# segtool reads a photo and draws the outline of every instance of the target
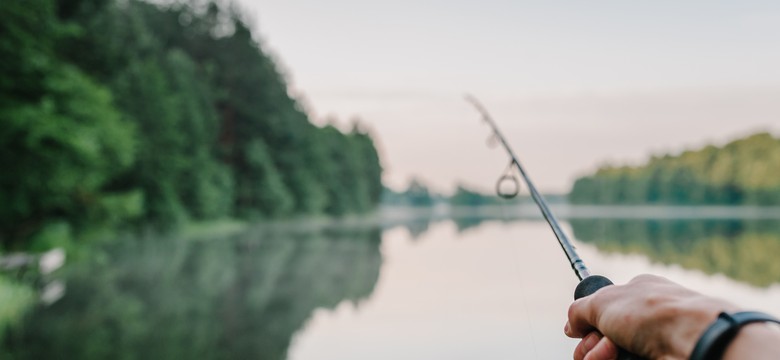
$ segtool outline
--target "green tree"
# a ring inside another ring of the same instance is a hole
[[[184,1],[160,5],[134,0],[33,0],[23,3],[15,1],[0,7],[0,68],[4,75],[0,82],[1,144],[4,150],[0,162],[7,171],[0,175],[0,238],[7,244],[24,240],[53,220],[79,227],[88,223],[120,224],[132,220],[166,229],[188,221],[234,216],[250,218],[327,213],[335,215],[367,212],[379,203],[381,192],[381,164],[371,136],[357,125],[348,134],[331,127],[320,128],[312,124],[305,110],[291,94],[284,76],[234,5],[213,1]]]
[[[642,203],[685,204],[774,205],[780,204],[780,178],[774,175],[780,172],[780,140],[767,133],[761,133],[733,141],[721,147],[707,146],[698,150],[689,150],[675,156],[652,157],[646,165],[635,167],[602,167],[592,175],[582,177],[576,180],[568,198],[574,203],[632,204]]]
[[[38,0],[22,5],[16,1],[2,7],[2,36],[0,40],[1,63],[9,69],[0,85],[2,92],[0,96],[0,143],[3,147],[0,163],[4,170],[0,175],[0,236],[5,246],[12,246],[42,228],[46,223],[57,220],[66,220],[78,225],[101,213],[110,193],[103,188],[133,162],[135,148],[133,127],[124,120],[114,106],[110,92],[92,81],[78,69],[62,61],[53,48],[54,43],[68,33],[67,24],[60,23],[56,17],[54,2]]]

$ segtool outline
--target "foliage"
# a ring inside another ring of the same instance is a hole
[[[471,206],[494,205],[503,203],[503,199],[498,198],[496,195],[487,195],[477,190],[470,189],[463,185],[458,185],[455,193],[449,199],[450,204],[461,206]]]
[[[106,198],[115,192],[109,191],[102,186],[131,165],[134,159],[134,126],[123,119],[113,104],[111,93],[104,87],[94,82],[78,68],[59,59],[54,48],[55,41],[69,34],[68,27],[58,22],[53,4],[49,1],[37,0],[25,5],[15,1],[2,7],[3,16],[0,45],[4,74],[0,89],[0,143],[3,147],[0,157],[0,167],[4,168],[0,176],[0,238],[5,246],[11,246],[14,240],[28,237],[53,219],[66,218],[77,224],[95,220],[104,208]]]
[[[33,0],[6,4],[0,10],[0,64],[4,75],[0,82],[0,144],[3,148],[0,162],[0,239],[6,247],[25,247],[29,239],[50,222],[68,221],[76,232],[91,224],[117,225],[135,222],[170,228],[192,219],[205,220],[235,216],[250,218],[326,213],[336,215],[367,212],[378,203],[381,190],[381,165],[371,137],[357,126],[348,134],[331,127],[319,128],[311,123],[305,111],[289,93],[287,84],[272,59],[255,39],[244,18],[222,2],[177,2],[164,6],[133,0]]]
[[[36,299],[33,290],[29,287],[12,280],[8,278],[4,275],[0,275],[0,301],[3,305],[0,309],[0,339],[5,333],[6,329],[10,326],[17,325],[23,319],[23,315],[35,304]]]
[[[433,206],[437,201],[439,195],[433,194],[425,184],[420,179],[412,179],[409,184],[406,190],[399,192],[394,191],[388,188],[384,188],[382,195],[382,203],[386,205],[401,206],[426,207]]]
[[[780,205],[780,152],[780,140],[767,133],[760,133],[730,143],[722,147],[708,146],[699,150],[686,151],[676,156],[653,157],[645,166],[602,167],[593,175],[578,178],[568,198],[573,203],[630,204],[715,204],[738,205]]]

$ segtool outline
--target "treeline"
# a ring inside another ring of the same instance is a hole
[[[0,169],[0,239],[6,248],[20,245],[51,222],[64,222],[76,230],[95,223],[112,226],[133,222],[168,227],[192,219],[277,217],[298,214],[339,214],[368,211],[381,197],[381,166],[371,137],[357,124],[346,134],[329,125],[321,129],[311,124],[303,108],[290,93],[272,58],[254,38],[248,22],[232,7],[209,1],[177,2],[164,6],[133,0],[31,0],[6,2],[0,8],[0,117]]]
[[[444,195],[431,190],[422,180],[416,178],[411,180],[406,189],[401,191],[397,191],[387,188],[384,189],[382,200],[382,205],[397,206],[430,207],[439,204],[474,206],[494,204],[502,200],[494,195],[485,194],[461,184],[457,185],[456,192],[450,196]]]
[[[570,202],[578,204],[666,204],[725,205],[780,205],[780,151],[780,140],[767,133],[760,133],[727,144],[721,147],[709,146],[699,150],[687,151],[675,156],[653,157],[645,166],[602,167],[594,174],[577,179],[569,196]]]
[[[522,188],[517,196],[512,198],[505,198],[499,197],[496,193],[486,192],[469,185],[457,183],[455,192],[451,195],[444,195],[431,190],[424,182],[419,179],[412,179],[405,190],[397,191],[385,187],[382,199],[382,204],[390,206],[402,206],[425,207],[434,206],[438,204],[446,204],[454,206],[477,206],[535,204],[529,193]],[[566,203],[565,195],[557,194],[544,194],[545,200],[549,203]]]
[[[425,207],[433,206],[438,203],[442,203],[446,202],[445,197],[432,191],[424,182],[419,179],[414,178],[409,183],[405,190],[398,191],[388,188],[384,188],[382,196],[382,204],[390,206],[402,206]]]

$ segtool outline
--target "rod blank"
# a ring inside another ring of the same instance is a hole
[[[519,173],[526,184],[533,199],[541,211],[544,218],[551,228],[570,263],[572,268],[579,280],[583,280],[591,275],[589,270],[577,253],[566,234],[561,227],[557,219],[553,214],[543,196],[538,191],[522,166],[514,152],[490,115],[482,104],[473,96],[467,95],[466,100],[474,106],[481,115],[483,119],[491,128],[493,132],[492,136],[499,141],[508,154],[511,159],[511,163]]]

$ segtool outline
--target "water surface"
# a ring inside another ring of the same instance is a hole
[[[575,343],[561,333],[576,280],[547,225],[535,218],[507,217],[501,220],[477,216],[461,216],[456,220],[415,216],[371,225],[338,225],[296,226],[291,229],[251,228],[236,234],[197,239],[128,238],[99,247],[93,254],[68,265],[57,274],[67,285],[66,295],[52,306],[39,306],[23,323],[7,332],[2,344],[2,357],[16,359],[66,358],[71,359],[296,359],[569,359]],[[666,276],[695,289],[780,315],[780,269],[773,259],[780,251],[780,221],[765,219],[638,218],[632,217],[588,219],[576,216],[563,225],[576,239],[580,254],[594,271],[623,283],[638,274],[648,272]]]

